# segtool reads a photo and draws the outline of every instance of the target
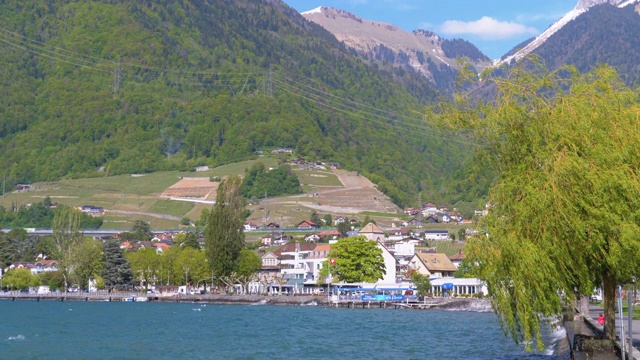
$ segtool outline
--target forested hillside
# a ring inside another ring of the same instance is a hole
[[[342,166],[370,174],[374,182],[399,205],[415,202],[420,191],[423,199],[451,202],[465,198],[450,191],[451,178],[467,157],[464,142],[450,134],[442,134],[430,127],[418,113],[424,104],[437,98],[435,91],[415,75],[385,67],[369,68],[321,27],[307,21],[278,0],[161,1],[68,1],[7,0],[0,3],[0,154],[0,164],[8,184],[74,177],[98,176],[175,169],[187,170],[199,165],[215,166],[255,156],[256,151],[289,146],[301,157],[339,162]]]
[[[537,49],[533,52],[546,61],[549,68],[554,69],[567,64],[574,65],[582,72],[586,72],[601,64],[605,63],[614,67],[621,77],[628,85],[637,86],[640,78],[640,36],[640,14],[635,10],[635,6],[629,6],[621,8],[606,3],[591,8],[575,20],[570,22],[556,33]]]

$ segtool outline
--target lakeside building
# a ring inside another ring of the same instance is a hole
[[[434,296],[454,296],[475,295],[480,294],[485,295],[488,293],[486,284],[479,279],[475,278],[439,278],[431,280],[431,291]]]
[[[36,275],[44,272],[48,272],[57,271],[58,260],[40,260],[35,262],[17,262],[12,264],[7,268],[10,269],[25,268],[30,270],[33,275]]]

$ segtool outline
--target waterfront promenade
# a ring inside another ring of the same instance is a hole
[[[429,298],[424,301],[363,301],[357,298],[341,299],[319,295],[298,295],[294,296],[276,295],[236,295],[214,294],[149,294],[142,292],[110,292],[105,291],[91,292],[53,292],[44,294],[28,293],[14,291],[10,292],[0,293],[0,299],[12,301],[20,300],[41,301],[111,301],[116,302],[121,301],[154,302],[185,302],[219,304],[245,304],[309,306],[309,305],[358,308],[378,308],[443,309],[464,310],[485,312],[492,311],[490,301],[486,299],[441,297]]]
[[[634,349],[633,350],[633,359],[640,360],[640,320],[632,320],[632,341]],[[603,307],[595,304],[589,304],[589,313],[588,315],[590,319],[587,319],[587,321],[591,321],[595,324],[597,324],[596,320],[601,312],[603,314]],[[625,312],[623,324],[624,322],[625,335],[628,331],[628,318]],[[619,318],[616,318],[616,333],[619,339],[620,333],[620,323]]]

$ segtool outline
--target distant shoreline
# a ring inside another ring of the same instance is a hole
[[[265,295],[224,295],[214,294],[188,295],[178,294],[169,296],[138,294],[123,295],[116,293],[109,294],[79,293],[19,294],[15,293],[11,294],[6,293],[0,295],[0,299],[11,301],[19,300],[42,301],[84,301],[89,302],[108,301],[119,302],[133,298],[133,302],[151,302],[178,303],[182,302],[195,303],[230,305],[234,304],[243,305],[275,305],[298,306],[326,306],[339,307],[394,308],[394,306],[411,305],[428,305],[423,307],[427,309],[440,309],[458,311],[494,312],[489,299],[467,298],[429,298],[421,302],[388,302],[384,303],[376,302],[364,302],[359,299],[345,301],[345,300],[335,303],[325,296],[313,295],[292,296],[280,295],[271,296]]]

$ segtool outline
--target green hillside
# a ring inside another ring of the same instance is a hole
[[[0,2],[0,91],[0,166],[8,184],[172,170],[185,171],[200,165],[216,166],[252,158],[258,152],[287,146],[306,159],[340,162],[340,166],[364,172],[400,206],[416,202],[420,191],[423,199],[454,202],[465,197],[451,192],[452,176],[467,157],[463,142],[449,134],[441,134],[424,122],[419,113],[426,102],[435,100],[437,94],[423,81],[404,71],[383,67],[369,68],[325,30],[309,22],[279,1],[232,0],[222,1],[55,1],[11,0]]]

